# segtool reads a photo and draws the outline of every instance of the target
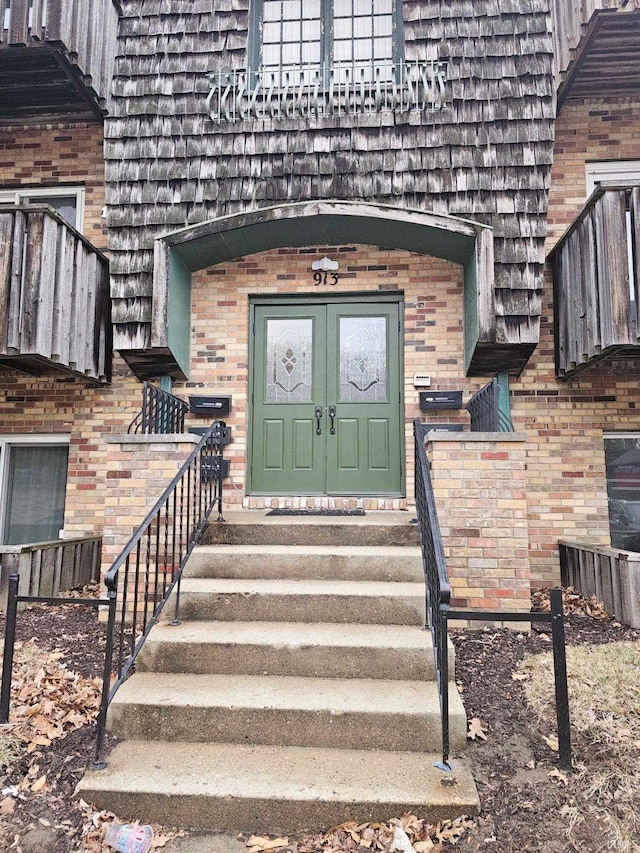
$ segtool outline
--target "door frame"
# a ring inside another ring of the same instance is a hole
[[[397,331],[399,344],[398,351],[399,415],[400,433],[399,438],[401,473],[401,482],[400,495],[393,493],[374,493],[371,497],[405,497],[407,468],[405,432],[404,357],[404,291],[381,292],[373,291],[351,292],[322,295],[317,293],[301,294],[272,294],[266,295],[252,294],[248,296],[249,305],[248,320],[248,365],[246,434],[245,489],[246,496],[271,495],[271,493],[254,491],[252,487],[252,478],[254,398],[255,318],[255,310],[256,306],[280,305],[296,305],[303,306],[313,304],[323,305],[341,303],[394,303],[398,304],[399,327]],[[297,492],[278,492],[276,496],[297,496]],[[325,492],[318,492],[308,496],[322,497],[327,496]],[[359,492],[357,498],[368,497]]]

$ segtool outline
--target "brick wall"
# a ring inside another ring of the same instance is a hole
[[[533,586],[559,581],[557,539],[563,537],[586,540],[593,543],[609,544],[609,536],[603,431],[618,430],[640,431],[640,365],[639,361],[607,362],[590,369],[570,380],[559,382],[554,377],[552,279],[546,272],[540,344],[520,378],[512,381],[512,414],[516,429],[527,432],[527,483],[531,570]],[[586,203],[585,161],[640,158],[640,99],[619,98],[565,103],[557,122],[555,154],[549,203],[549,251]]]
[[[104,433],[123,433],[141,404],[141,387],[121,360],[116,357],[112,386],[96,387],[80,379],[54,374],[34,378],[0,368],[0,434],[62,434],[70,436],[69,462],[65,514],[65,531],[67,535],[102,532],[105,496],[106,450],[103,440]],[[104,204],[104,165],[101,123],[73,122],[0,127],[0,188],[63,185],[83,185],[86,192],[82,230],[95,247],[105,249],[106,233],[101,215]]]
[[[43,376],[36,379],[20,375],[14,372],[0,370],[0,432],[3,436],[19,434],[61,434],[70,436],[70,442],[65,514],[65,535],[102,533],[106,482],[107,458],[103,435],[110,433],[124,433],[141,405],[141,386],[118,358],[116,362],[112,386],[96,388],[79,379]]]
[[[476,433],[468,434],[427,436],[426,447],[440,522],[443,543],[452,590],[452,607],[458,609],[472,609],[528,611],[530,607],[530,577],[528,547],[527,508],[526,436],[518,434],[501,435]]]
[[[20,126],[0,126],[0,189],[62,185],[84,186],[86,191],[84,220],[82,231],[94,246],[102,251],[107,248],[106,229],[101,216],[105,202],[104,179],[103,128],[100,122],[84,123],[55,123]]]

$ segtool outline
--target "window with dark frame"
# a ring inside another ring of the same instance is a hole
[[[254,0],[251,6],[249,65],[251,71],[273,72],[308,67],[337,68],[344,67],[391,66],[402,59],[402,33],[401,0]]]

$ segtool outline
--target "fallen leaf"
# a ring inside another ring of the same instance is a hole
[[[529,675],[526,673],[518,672],[520,673],[513,673],[512,675],[512,679],[516,681],[523,681],[528,679]]]
[[[543,740],[546,742],[550,749],[555,750],[553,751],[558,751],[559,747],[558,738],[554,735],[550,735],[549,737],[543,736]]]
[[[33,793],[37,793],[45,787],[46,781],[46,774],[44,774],[31,786],[31,790]]]
[[[478,718],[472,718],[469,722],[469,728],[467,734],[467,738],[473,740],[480,738],[487,741],[486,730],[483,726],[481,720]]]
[[[11,797],[5,797],[0,803],[0,815],[10,815],[14,813],[15,807],[15,799]]]
[[[434,844],[429,838],[422,841],[414,842],[414,848],[416,851],[416,853],[431,853],[435,848]]]
[[[547,774],[552,778],[556,779],[562,783],[566,786],[568,785],[568,780],[567,775],[556,768],[555,768]]]

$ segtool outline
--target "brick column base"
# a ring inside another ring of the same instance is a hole
[[[199,435],[191,434],[174,435],[107,435],[104,439],[107,445],[107,481],[102,556],[102,576],[118,557],[133,534],[174,477],[200,439]]]
[[[526,435],[517,433],[439,433],[434,431],[427,434],[426,443],[448,571],[452,588],[452,609],[510,610],[528,612],[530,608],[530,571],[528,545],[526,486]],[[481,628],[487,623],[475,622],[472,627]],[[520,629],[528,627],[528,623],[522,623]],[[464,625],[452,622],[452,627]]]

